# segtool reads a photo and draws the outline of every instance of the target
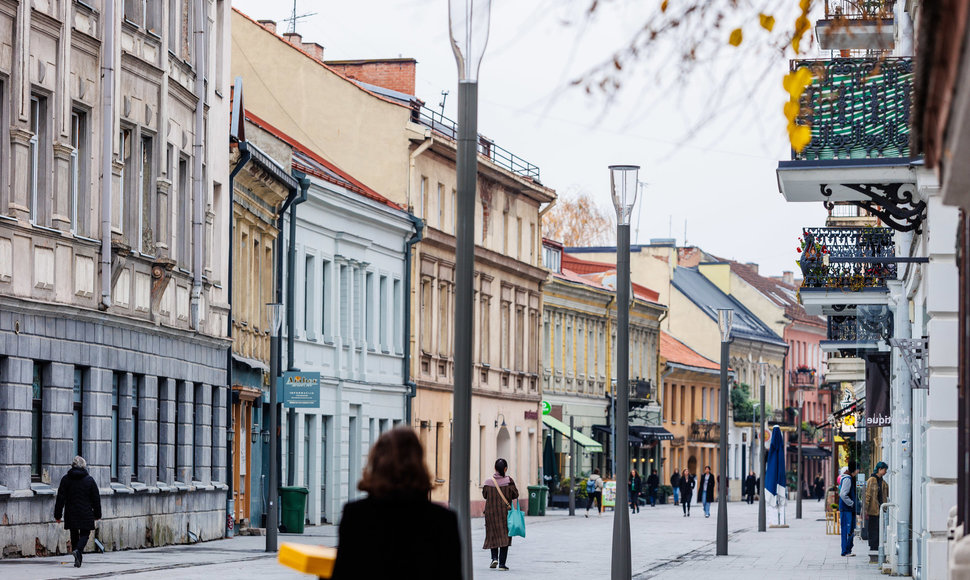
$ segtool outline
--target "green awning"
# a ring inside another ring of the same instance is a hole
[[[573,430],[573,436],[575,443],[585,448],[585,451],[590,453],[603,452],[602,445],[598,442],[576,430]],[[570,434],[570,430],[569,426],[549,415],[542,415],[543,423],[550,428],[562,434],[563,436],[568,438]]]

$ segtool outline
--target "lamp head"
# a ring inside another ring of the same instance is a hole
[[[731,332],[733,324],[733,316],[734,312],[733,309],[718,309],[718,324],[721,337],[721,342],[730,342],[731,338]]]
[[[483,57],[488,38],[491,0],[448,0],[450,39],[458,68],[459,82],[466,82],[477,83],[480,65]]]
[[[611,176],[611,195],[616,212],[618,225],[629,225],[633,208],[637,199],[639,166],[635,165],[609,165]]]

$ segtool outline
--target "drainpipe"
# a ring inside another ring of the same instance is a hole
[[[227,337],[230,341],[227,351],[226,373],[227,379],[227,395],[226,406],[227,428],[231,428],[232,420],[232,375],[233,301],[234,244],[234,180],[236,176],[250,160],[252,155],[245,140],[238,143],[240,157],[230,173],[228,183],[230,201],[228,262],[227,301],[229,309],[227,320]],[[233,457],[233,447],[227,437],[226,444],[226,482],[228,487],[227,500],[227,513],[230,517],[234,517],[234,479],[232,475]],[[233,535],[228,526],[224,535],[229,538]],[[248,437],[248,434],[240,433],[236,436]],[[240,439],[241,445],[249,439]]]
[[[104,40],[101,70],[102,76],[101,94],[102,102],[101,120],[102,124],[101,175],[101,309],[106,310],[111,307],[111,281],[112,277],[111,266],[111,202],[113,138],[114,98],[114,68],[115,58],[114,37],[115,33],[114,18],[114,0],[104,0]]]
[[[283,304],[283,253],[284,231],[284,217],[287,209],[297,196],[297,189],[291,189],[286,199],[277,211],[277,238],[274,243],[275,277],[275,303]],[[281,481],[280,475],[282,463],[282,446],[276,443],[274,456],[276,468],[270,475],[270,493],[278,493],[272,488]],[[269,421],[271,438],[278,441],[278,432],[280,428],[280,410],[278,402],[274,408],[270,408],[270,416]],[[281,347],[282,341],[277,339],[270,355],[272,360],[282,361],[282,351]],[[276,373],[281,365],[278,361],[275,368],[272,372]],[[277,377],[271,376],[270,380],[275,381]],[[276,389],[275,385],[271,385],[270,389]],[[277,526],[280,520],[277,516]],[[275,445],[271,443],[271,449]]]
[[[898,463],[897,492],[895,499],[897,504],[896,533],[897,568],[893,573],[907,577],[911,572],[911,542],[910,533],[913,465],[912,464],[912,391],[910,387],[910,371],[898,349],[894,349],[892,357],[892,374],[891,389],[899,393],[897,405],[893,410],[893,433],[897,450]],[[911,334],[908,306],[902,281],[888,281],[891,299],[894,304],[894,338],[910,338]]]
[[[194,117],[193,158],[193,193],[194,197],[193,220],[194,263],[193,272],[193,282],[191,296],[191,327],[198,332],[201,316],[200,307],[205,244],[204,231],[205,185],[203,181],[203,159],[205,135],[204,109],[206,84],[204,80],[206,72],[204,16],[203,2],[194,2],[195,31],[193,31],[194,39],[195,95],[196,100]]]
[[[411,284],[412,248],[423,239],[423,233],[424,221],[411,214],[407,214],[414,227],[414,232],[405,244],[405,278],[402,290],[408,294],[404,306],[403,345],[404,356],[403,361],[403,376],[405,383],[405,421],[407,425],[411,425],[412,419],[412,403],[416,393],[416,384],[411,378],[410,372],[411,356],[410,342],[411,306]],[[430,140],[425,143],[430,143]]]
[[[293,171],[293,175],[300,183],[299,196],[294,199],[290,206],[288,253],[287,297],[286,304],[287,332],[287,370],[295,372],[295,311],[296,231],[297,214],[296,207],[307,200],[307,195],[310,184],[309,178],[301,172]],[[295,474],[296,468],[294,447],[296,439],[296,410],[291,407],[287,412],[289,446],[287,461],[288,468],[287,481],[290,486],[295,485]]]
[[[888,538],[887,522],[889,509],[898,507],[896,503],[887,503],[880,504],[879,513],[879,536],[878,563],[880,567],[886,562],[887,554],[886,545]]]

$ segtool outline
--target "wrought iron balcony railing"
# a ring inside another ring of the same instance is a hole
[[[803,228],[804,249],[799,259],[803,277],[802,288],[838,288],[848,290],[860,290],[864,288],[885,288],[887,280],[896,279],[897,261],[893,230],[889,228],[863,228]]]
[[[796,122],[810,127],[812,139],[801,153],[791,153],[794,160],[811,160],[910,157],[910,117],[913,93],[914,71],[912,59],[907,57],[870,57],[809,60],[792,60],[791,65],[792,71],[802,68],[810,69],[814,80],[802,95],[800,115]]]
[[[813,388],[817,386],[818,382],[817,378],[818,376],[815,370],[813,368],[808,372],[796,370],[797,371],[790,371],[790,386],[793,388]]]
[[[893,319],[891,311],[885,306],[865,306],[859,305],[856,310],[856,316],[829,316],[827,336],[829,341],[848,342],[869,342],[888,341],[893,335]]]
[[[539,168],[496,144],[492,141],[479,134],[478,139],[478,153],[488,158],[492,163],[513,173],[533,180],[537,183],[541,183]],[[457,123],[441,113],[414,102],[411,114],[413,121],[429,128],[443,136],[456,141],[458,136]]]
[[[688,440],[696,442],[703,442],[718,443],[720,440],[720,424],[708,422],[692,422]]]
[[[893,18],[895,0],[826,0],[825,5],[825,19],[836,19],[840,18],[853,19]]]

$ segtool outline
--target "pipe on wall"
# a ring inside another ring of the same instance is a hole
[[[114,0],[104,0],[104,37],[101,70],[102,81],[101,90],[102,107],[101,114],[102,133],[101,150],[101,276],[101,300],[100,307],[105,310],[111,307],[111,282],[112,278],[111,263],[111,205],[113,128],[114,110],[114,36],[115,32],[114,21]]]
[[[423,239],[424,221],[409,213],[408,215],[414,227],[414,232],[405,244],[405,261],[403,290],[406,294],[404,308],[403,339],[403,376],[406,389],[405,394],[405,421],[407,425],[411,425],[412,419],[412,403],[415,396],[417,385],[411,378],[410,370],[411,360],[410,330],[412,307],[411,284],[412,255],[413,247]]]
[[[202,315],[200,308],[202,289],[202,275],[204,267],[205,247],[204,231],[205,187],[203,176],[203,167],[205,119],[204,118],[206,82],[205,34],[203,2],[193,2],[194,12],[194,57],[195,79],[194,92],[196,99],[194,117],[192,188],[194,197],[193,201],[192,238],[194,243],[193,254],[193,282],[191,296],[191,328],[198,330]]]

